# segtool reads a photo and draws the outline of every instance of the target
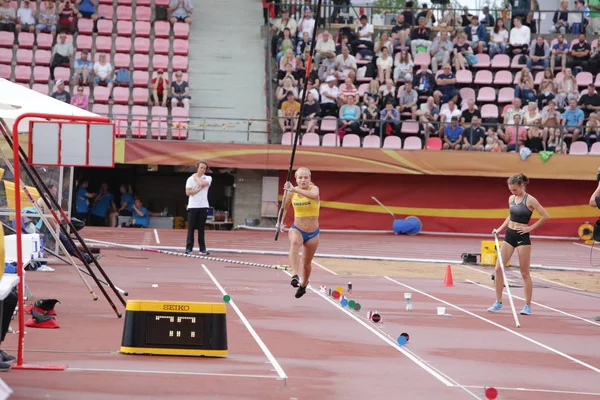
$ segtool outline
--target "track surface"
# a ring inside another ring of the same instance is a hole
[[[66,372],[11,371],[1,376],[16,393],[10,399],[317,399],[385,399],[396,398],[415,399],[484,399],[484,385],[498,387],[500,399],[600,399],[600,348],[596,346],[600,325],[592,320],[600,311],[597,300],[584,295],[547,288],[535,289],[534,301],[560,310],[550,310],[534,304],[532,316],[520,316],[522,327],[516,330],[508,303],[500,315],[485,312],[493,300],[493,292],[474,283],[456,281],[453,287],[442,286],[443,275],[439,280],[393,279],[397,282],[380,277],[337,276],[315,266],[311,290],[301,299],[296,299],[287,274],[281,271],[130,250],[103,249],[102,266],[118,286],[129,291],[131,299],[220,302],[222,295],[202,264],[231,296],[234,303],[227,306],[229,357],[224,359],[118,355],[123,325],[102,297],[94,303],[70,266],[55,263],[55,273],[30,272],[26,279],[36,298],[59,298],[57,307],[60,330],[27,329],[25,359],[27,363],[67,363]],[[426,257],[455,258],[459,253],[478,249],[478,239],[454,239],[453,251],[447,238],[388,237],[399,244],[397,249],[385,249],[382,237],[323,234],[321,253],[391,254],[408,258],[422,250]],[[240,232],[207,232],[209,248],[286,250],[287,236],[274,243],[271,234]],[[123,243],[156,245],[152,231],[86,228],[84,237]],[[340,307],[337,300],[318,293],[319,286],[344,287],[350,279],[354,290],[348,297],[363,305],[359,313]],[[216,257],[272,264],[287,264],[286,256],[245,255],[216,253]],[[161,245],[180,246],[185,233],[178,231],[159,231]],[[235,304],[274,358],[269,359],[233,308]],[[364,319],[368,310],[377,310],[383,318],[383,324],[374,324]],[[410,343],[402,348],[393,343],[402,331],[410,334]],[[16,335],[9,334],[2,347],[14,354]],[[405,311],[404,292],[412,292],[414,309],[410,312]],[[561,248],[583,254],[590,250],[562,242]],[[436,316],[437,306],[445,306],[450,316]],[[561,257],[546,255],[553,265],[561,264]],[[522,296],[522,288],[513,288],[513,295]],[[539,241],[538,247],[559,246]],[[144,257],[148,259],[123,258],[118,255]],[[515,298],[518,311],[524,302]]]

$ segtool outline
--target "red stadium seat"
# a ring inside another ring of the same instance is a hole
[[[98,85],[94,87],[93,93],[94,99],[94,103],[108,103],[110,94],[110,90],[107,87]]]
[[[132,36],[133,28],[133,23],[130,21],[126,21],[118,20],[117,23],[117,35],[120,36],[126,37],[130,37]]]
[[[576,141],[578,142],[573,142],[570,147],[569,152],[570,155],[588,155],[588,146],[586,142],[580,141]]]
[[[118,104],[114,104],[111,111],[111,115],[112,115],[114,119],[121,119],[125,120],[128,118],[129,114],[129,106],[127,105]]]
[[[128,104],[129,102],[130,93],[129,88],[125,87],[120,87],[114,86],[112,94],[113,100],[115,104]]]
[[[154,54],[159,54],[168,55],[170,50],[170,43],[169,39],[162,38],[158,38],[153,41]]]
[[[17,39],[18,41],[19,48],[23,48],[32,49],[34,45],[35,40],[35,36],[34,33],[26,32],[20,32]]]
[[[35,62],[36,66],[40,65],[49,66],[51,62],[51,51],[49,50],[42,50],[38,49],[34,54]]]
[[[97,23],[98,34],[102,36],[111,36],[113,32],[113,24],[112,20],[98,20]]]
[[[105,52],[110,53],[112,49],[112,39],[111,37],[103,36],[97,36],[95,45],[96,47],[96,52]]]
[[[165,21],[155,21],[154,24],[155,37],[160,38],[169,38],[170,36],[170,26],[169,22]]]
[[[168,123],[167,125],[166,119],[161,119],[159,120],[152,120],[151,125],[151,129],[152,137],[156,139],[166,139],[167,137]]]
[[[152,1],[150,0],[136,0],[136,6],[151,6]]]
[[[152,66],[154,70],[163,69],[163,70],[167,70],[169,63],[169,57],[164,55],[154,55],[153,59],[152,60]]]
[[[431,64],[431,56],[427,53],[417,53],[414,58],[414,65],[417,66],[425,65],[428,66]]]
[[[33,90],[37,92],[45,95],[49,95],[50,93],[48,92],[50,92],[47,84],[32,84],[34,85],[30,88]]]
[[[442,140],[438,137],[430,137],[427,139],[426,148],[428,150],[441,150],[442,148]]]
[[[99,16],[111,21],[113,20],[114,9],[113,8],[112,3],[111,1],[110,5],[106,4],[100,4],[98,11]]]
[[[132,120],[147,120],[147,119],[149,115],[149,108],[146,106],[134,105],[131,112]]]
[[[171,135],[172,139],[177,140],[186,140],[188,137],[188,125],[187,123],[179,122],[175,123],[174,121],[174,125],[171,129]]]
[[[169,0],[155,0],[155,6],[158,7],[160,6],[167,7],[169,6],[170,2]]]
[[[83,19],[77,19],[77,25],[78,33],[81,34],[92,34],[94,26],[94,22],[90,19],[81,18]]]
[[[11,65],[12,63],[13,53],[12,49],[0,48],[0,64],[6,64]],[[19,62],[19,53],[20,51],[22,55],[26,54],[22,52],[29,52],[28,54],[32,55],[32,51],[31,50],[23,49],[18,49],[17,52],[17,62]]]
[[[14,33],[10,32],[2,31],[0,33],[0,47],[8,48],[12,48],[14,44]]]
[[[180,107],[176,107],[171,109],[171,116],[172,114],[173,121],[177,121],[181,122],[183,121],[187,122],[189,113],[185,108]]]
[[[86,50],[91,51],[92,47],[92,36],[80,35],[78,35],[76,44],[77,50]],[[39,41],[40,35],[38,35],[38,48],[39,46]]]
[[[132,7],[129,5],[118,5],[116,9],[116,12],[118,21],[132,21],[133,13]]]
[[[94,104],[92,108],[92,112],[103,116],[108,116],[109,114],[109,110],[108,105],[102,104]]]
[[[172,60],[173,70],[178,71],[187,71],[188,67],[188,57],[185,56],[175,55]]]
[[[115,125],[116,137],[118,138],[122,138],[127,137],[127,135],[129,124],[127,120],[125,119],[118,119],[120,120],[115,120]]]
[[[343,138],[342,143],[342,147],[351,148],[360,148],[361,146],[361,142],[360,138],[361,137],[356,134],[346,134]]]
[[[295,135],[293,132],[284,132],[281,138],[281,144],[284,145],[291,146],[293,142],[293,137],[294,139]],[[299,140],[298,143],[301,144],[301,140]]]
[[[189,24],[182,22],[178,22],[173,25],[174,36],[176,38],[183,39],[187,39],[189,36],[190,28]]]
[[[151,36],[150,35],[151,27],[150,22],[146,21],[137,21],[135,24],[135,32],[136,36],[147,37]]]
[[[137,121],[132,121],[131,130],[132,128],[132,137],[137,138],[146,138],[147,136],[148,122],[144,120],[135,120]]]
[[[143,87],[148,88],[149,86],[149,75],[148,71],[134,71],[132,75],[132,81],[134,86],[137,87]]]
[[[12,67],[9,65],[0,64],[0,77],[5,79],[10,80],[11,78],[12,71]]]
[[[157,106],[153,106],[151,110],[151,114],[154,120],[155,119],[165,119],[165,121],[168,114],[168,109],[167,107]]]
[[[130,37],[117,37],[116,40],[115,45],[117,54],[118,53],[125,53],[129,54],[132,48],[132,41]]]
[[[331,116],[327,116],[322,119],[322,120],[320,128],[321,132],[335,132],[337,128],[337,121],[336,117]]]
[[[130,64],[131,58],[129,54],[117,53],[116,53],[114,57],[114,68],[115,70],[123,68],[128,69],[130,68]]]
[[[401,132],[403,134],[418,134],[419,132],[419,123],[416,121],[405,121],[402,123]]]
[[[61,80],[65,81],[66,86],[70,85],[69,84],[70,78],[70,72],[71,74],[70,68],[61,67],[57,67],[54,71],[54,76],[56,81]]]
[[[143,104],[146,105],[148,104],[148,97],[149,93],[148,89],[136,87],[137,88],[133,88],[132,95],[134,104],[139,105]]]
[[[594,83],[594,76],[589,72],[581,72],[576,75],[576,80],[578,87],[586,87],[590,84]]]
[[[149,38],[141,37],[136,37],[134,40],[134,45],[135,53],[145,54],[149,54],[150,42]],[[156,39],[154,40],[158,40],[160,39]]]
[[[136,17],[136,21],[151,21],[152,13],[152,12],[151,8],[146,6],[142,6],[141,7],[139,3],[136,3],[136,13],[135,11]]]
[[[49,68],[46,66],[35,66],[33,69],[33,78],[35,83],[48,83],[50,76],[49,72]],[[31,72],[30,68],[26,68],[26,70],[31,76]],[[18,66],[17,69],[19,68]]]
[[[148,70],[150,64],[149,60],[149,56],[146,54],[139,54],[135,53],[133,57],[133,65],[135,70]]]

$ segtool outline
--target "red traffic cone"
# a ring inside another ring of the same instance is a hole
[[[451,266],[449,265],[447,265],[446,273],[444,281],[444,286],[449,286],[449,287],[453,286],[453,280]]]

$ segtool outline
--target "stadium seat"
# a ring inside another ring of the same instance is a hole
[[[135,13],[136,17],[136,21],[151,21],[152,15],[152,11],[150,7],[145,6],[141,6],[136,1],[136,9]]]
[[[174,42],[173,47],[174,51],[174,55],[180,55],[187,56],[189,52],[189,41],[184,39],[175,39]],[[359,87],[359,91],[360,93],[360,89]]]
[[[130,56],[127,54],[120,53],[116,53],[114,57],[113,66],[115,70],[122,69],[120,68],[128,69],[130,68],[130,64],[131,60]]]
[[[491,71],[489,70],[478,70],[476,74],[473,83],[477,85],[491,85],[493,81],[493,75]]]
[[[153,70],[157,70],[161,69],[163,70],[167,70],[169,65],[169,57],[165,55],[154,55],[152,61],[152,68]]]
[[[600,142],[594,142],[591,147],[589,154],[592,155],[600,155]]]
[[[496,98],[496,93],[494,88],[487,86],[489,87],[484,87],[479,90],[477,98],[477,102],[481,102],[480,103],[484,102],[486,103],[495,102]]]
[[[322,147],[338,147],[340,142],[339,139],[338,135],[334,133],[328,133],[322,136]]]
[[[136,37],[134,40],[134,49],[135,53],[145,54],[149,54],[150,42],[149,38],[141,37]]]
[[[62,67],[56,67],[54,71],[54,76],[56,81],[61,80],[65,81],[65,83],[68,87],[70,80],[71,76],[71,72],[70,68]]]
[[[468,103],[466,102],[470,99],[476,100],[476,94],[474,89],[470,87],[464,87],[459,90],[460,95],[463,104]]]
[[[96,53],[97,52],[103,52],[110,53],[112,49],[112,37],[102,36],[97,36],[95,42]]]
[[[117,36],[124,37],[130,37],[132,36],[133,28],[133,23],[130,21],[117,20]]]
[[[116,12],[118,21],[132,21],[133,19],[133,11],[131,6],[129,5],[118,5],[116,9]]]
[[[31,88],[31,89],[37,92],[45,95],[49,95],[50,93],[48,92],[50,92],[47,84],[39,84],[35,83]]]
[[[98,10],[98,14],[99,16],[111,21],[113,20],[114,8],[113,10],[112,1],[110,5],[106,4],[100,4]]]
[[[136,6],[151,6],[152,1],[150,0],[136,0]]]
[[[422,141],[420,137],[413,136],[409,136],[404,139],[404,143],[403,148],[405,150],[421,150],[422,148]]]
[[[489,55],[484,53],[477,53],[476,57],[478,61],[473,67],[478,69],[485,68],[490,68],[491,63]]]
[[[181,107],[171,108],[171,114],[174,122],[175,120],[179,121],[187,121],[188,119],[188,115],[189,111],[184,108]]]
[[[113,21],[111,20],[102,20],[102,19],[97,21],[97,25],[98,35],[105,36],[111,36],[113,32]]]
[[[110,94],[110,90],[106,87],[97,85],[99,86],[95,86],[93,91],[94,103],[108,103],[109,98]]]
[[[127,120],[124,120],[120,119],[118,120],[114,120],[115,124],[116,136],[118,138],[122,138],[127,137],[128,125],[129,125]]]
[[[569,150],[569,154],[572,155],[587,155],[588,153],[588,146],[586,142],[581,141],[572,142]]]
[[[129,106],[127,105],[120,104],[116,104],[112,106],[112,108],[111,113],[114,119],[121,119],[126,120],[128,117],[130,113],[129,112]]]
[[[441,150],[442,148],[442,140],[438,137],[430,137],[427,139],[426,148],[428,150]]]
[[[166,107],[159,106],[156,106],[152,107],[151,112],[152,119],[162,119],[166,120],[166,119],[168,115],[168,108]]]
[[[482,119],[498,119],[499,115],[499,111],[497,106],[494,104],[484,104],[481,109],[480,111]]]
[[[170,50],[170,43],[169,39],[162,38],[158,38],[153,41],[153,44],[154,54],[157,54],[168,55]]]
[[[389,135],[391,136],[386,136],[383,143],[383,148],[394,149],[401,149],[402,147],[402,143],[401,139],[397,136]]]
[[[308,132],[303,135],[301,145],[304,146],[311,146],[316,147],[320,146],[320,136],[317,134]]]
[[[500,86],[505,85],[511,85],[513,80],[513,77],[511,71],[507,70],[501,70],[496,72],[494,77],[493,84],[496,85]]]
[[[599,72],[596,76],[595,82],[595,86],[596,88],[600,88],[600,74]]]
[[[173,56],[172,61],[173,70],[178,71],[187,71],[188,67],[188,58],[189,57],[185,56],[175,55],[177,56]]]
[[[404,134],[418,134],[420,129],[419,123],[416,121],[403,121],[402,124],[401,129],[401,133]]]
[[[167,137],[168,125],[166,121],[166,119],[160,119],[158,120],[152,120],[151,125],[151,130],[152,138],[159,139],[166,139]]]
[[[473,81],[473,76],[471,71],[469,70],[460,70],[455,73],[456,78],[456,83],[460,85],[470,85]]]
[[[147,120],[147,119],[149,115],[149,108],[146,106],[134,105],[132,108],[131,112],[132,120]]]
[[[119,53],[125,53],[129,55],[132,49],[132,41],[130,37],[117,37],[115,43],[116,52]]]
[[[517,55],[512,58],[512,60],[510,66],[511,69],[520,70],[521,70],[524,68],[526,68],[526,64],[522,64],[520,63],[521,55]]]
[[[7,48],[12,48],[14,44],[14,33],[10,32],[2,31],[0,31],[0,47]]]
[[[342,140],[342,147],[351,148],[360,148],[361,146],[361,142],[360,137],[356,134],[345,134]]]
[[[580,87],[587,87],[589,84],[594,83],[594,79],[593,75],[589,72],[579,72],[576,76],[576,80],[579,88]]]
[[[155,0],[155,6],[157,7],[161,6],[164,7],[168,7],[170,2],[168,1],[170,0]]]
[[[431,64],[431,58],[429,53],[417,53],[414,58],[414,65],[417,66],[425,65],[428,66]]]
[[[369,135],[364,137],[362,145],[363,148],[380,148],[381,146],[381,141],[379,136],[375,135]]]
[[[170,26],[169,22],[165,21],[155,21],[154,24],[155,37],[158,38],[169,38],[170,36]]]
[[[104,104],[94,104],[92,107],[92,112],[103,116],[108,116],[109,114],[109,110],[108,105]]]
[[[135,24],[135,31],[136,37],[138,36],[145,37],[149,37],[150,35],[151,27],[150,22],[146,21],[137,21]]]
[[[508,69],[510,66],[510,58],[508,55],[504,54],[499,54],[495,55],[491,62],[491,68],[498,69]]]
[[[337,121],[336,117],[331,116],[327,116],[322,119],[320,129],[323,132],[335,132],[337,129]]]
[[[76,43],[76,47],[78,51],[85,50],[91,51],[92,49],[92,40],[93,42],[92,36],[80,35],[78,35]],[[39,41],[40,35],[38,35],[38,49],[39,47]]]
[[[112,94],[114,104],[128,104],[129,102],[130,93],[129,88],[125,87],[114,86]]]
[[[504,87],[502,88],[501,88],[498,94],[498,100],[497,98],[498,103],[511,103],[513,98],[514,98],[514,88],[512,87]]]
[[[40,50],[38,49],[34,54],[35,65],[38,66],[38,65],[43,66],[49,66],[51,62],[51,51],[49,50]]]
[[[136,121],[132,121],[131,128],[132,133],[132,137],[137,138],[147,138],[148,122],[145,120],[134,120]]]
[[[0,64],[0,77],[5,79],[10,80],[11,78],[12,71],[12,67],[10,65]]]
[[[535,75],[534,81],[534,85],[537,86],[539,86],[543,80],[544,78],[544,71],[538,71]]]
[[[34,45],[35,41],[35,36],[33,33],[27,32],[20,32],[17,37],[19,49],[20,48],[32,49]]]
[[[133,88],[132,93],[133,103],[136,104],[142,104],[147,105],[148,103],[148,99],[149,93],[148,89],[136,87],[137,88]]]
[[[0,48],[0,64],[4,64],[11,65],[12,63],[13,53],[12,49],[2,48]],[[17,61],[19,64],[19,52],[21,52],[21,57],[23,57],[25,53],[23,52],[29,52],[28,54],[32,55],[32,51],[27,49],[18,49],[17,52]]]
[[[293,132],[283,132],[281,139],[281,145],[285,145],[289,146],[293,144],[292,143]]]
[[[148,70],[149,66],[150,66],[149,57],[147,54],[139,54],[135,53],[133,57],[133,66],[135,70]]]
[[[182,22],[178,22],[174,24],[173,29],[174,33],[174,37],[180,39],[187,39],[189,36],[190,29],[190,25],[186,23]]]
[[[138,70],[133,72],[132,76],[132,80],[133,86],[138,87],[143,87],[148,88],[149,86],[149,75],[148,71],[140,71]]]
[[[94,22],[90,19],[83,18],[77,20],[77,29],[79,34],[87,34],[91,35],[93,31],[94,26]]]
[[[188,137],[188,126],[187,122],[175,122],[174,120],[173,125],[176,125],[171,128],[171,138],[175,140],[186,140]]]
[[[35,66],[33,69],[33,75],[34,83],[43,83],[47,84],[49,81],[50,76],[49,69],[47,66]],[[31,75],[31,69],[27,67],[25,67],[25,71]],[[15,71],[17,74],[17,70],[21,67],[17,67]],[[26,80],[29,81],[29,79]]]

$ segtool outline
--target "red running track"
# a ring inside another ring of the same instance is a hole
[[[120,345],[123,320],[116,317],[104,299],[92,301],[70,266],[55,263],[55,273],[29,272],[27,281],[36,298],[55,297],[62,301],[57,307],[60,330],[27,329],[25,361],[29,363],[66,363],[70,367],[64,372],[11,371],[2,377],[15,391],[14,399],[176,399],[216,398],[223,399],[391,399],[456,399],[483,398],[483,385],[498,387],[500,399],[578,399],[600,398],[600,351],[596,343],[600,325],[592,320],[600,310],[590,297],[549,289],[536,289],[535,300],[541,304],[559,309],[562,313],[534,305],[532,316],[521,316],[522,328],[515,329],[509,308],[498,315],[484,312],[493,300],[492,292],[474,283],[456,282],[454,287],[444,287],[440,280],[401,279],[396,282],[377,277],[337,276],[315,267],[311,290],[301,299],[296,299],[287,274],[281,271],[136,251],[103,250],[102,266],[117,285],[129,291],[131,299],[199,301],[221,301],[222,294],[202,266],[203,263],[232,299],[274,358],[270,360],[231,305],[228,309],[229,358],[219,359],[122,355],[117,353]],[[353,293],[348,297],[361,303],[363,308],[359,314],[342,309],[333,298],[317,294],[319,286],[344,287],[350,279],[353,284]],[[227,255],[231,259],[272,264],[285,264],[286,256]],[[376,325],[364,319],[369,309],[380,311],[384,323]],[[402,349],[393,342],[402,331],[410,334],[410,343]],[[412,292],[414,308],[410,313],[404,310],[403,292]],[[12,353],[16,345],[15,335],[9,335],[2,347]],[[445,305],[450,317],[436,316],[436,307]],[[279,365],[286,379],[280,379],[275,367]],[[126,259],[122,255],[144,257],[148,259]],[[522,296],[521,289],[514,288],[513,295]],[[519,310],[523,302],[515,298]],[[212,241],[218,235],[209,232]]]

